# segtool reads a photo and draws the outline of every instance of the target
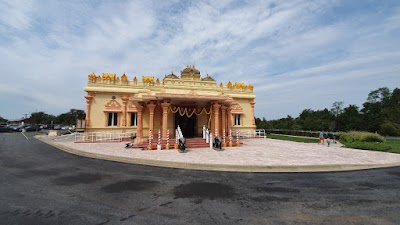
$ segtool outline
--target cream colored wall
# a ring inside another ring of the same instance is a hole
[[[123,103],[118,94],[96,94],[92,101],[91,105],[90,116],[90,125],[88,130],[85,131],[90,132],[131,132],[136,133],[138,128],[129,126],[127,127],[108,127],[106,121],[107,123],[107,117],[104,112],[105,106],[108,102],[112,100],[111,96],[115,96],[117,98],[115,99],[122,107]],[[123,117],[122,112],[118,114],[119,124],[122,125],[122,121]],[[127,113],[126,116],[130,116],[130,113]]]
[[[248,130],[254,129],[257,127],[251,123],[253,123],[253,114],[252,109],[250,104],[249,99],[244,99],[234,98],[239,104],[243,110],[244,114],[241,114],[241,125],[237,126],[234,126],[234,116],[232,116],[232,121],[233,129]]]

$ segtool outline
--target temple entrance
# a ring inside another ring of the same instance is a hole
[[[179,125],[181,129],[182,133],[185,138],[191,138],[195,137],[196,133],[196,115],[191,116],[190,118],[185,115],[181,116],[179,113],[175,113],[175,128]]]

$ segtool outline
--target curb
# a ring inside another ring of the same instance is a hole
[[[195,170],[217,171],[234,172],[269,172],[273,173],[296,172],[326,172],[349,171],[395,167],[399,167],[400,163],[378,164],[342,164],[320,165],[295,165],[291,166],[285,165],[264,166],[256,165],[242,165],[220,164],[194,163],[177,162],[135,158],[131,158],[93,153],[82,151],[61,145],[54,142],[43,139],[39,137],[35,136],[35,138],[43,142],[66,152],[79,156],[110,161],[126,163],[160,167]]]

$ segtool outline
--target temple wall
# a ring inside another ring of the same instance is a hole
[[[234,126],[234,116],[232,116],[232,122],[233,126],[232,129],[245,130],[257,129],[255,125],[253,125],[253,116],[252,109],[250,104],[249,99],[243,99],[237,98],[233,100],[235,100],[238,102],[240,106],[243,110],[244,114],[241,114],[241,125],[237,126]]]
[[[90,105],[90,121],[85,132],[137,132],[137,127],[130,127],[130,113],[126,111],[126,121],[127,127],[123,127],[123,102],[120,95],[125,96],[128,106],[132,102],[143,102],[142,120],[143,130],[142,134],[144,138],[149,136],[150,115],[148,105],[151,101],[157,104],[154,110],[153,133],[153,137],[156,142],[158,135],[158,129],[162,131],[163,113],[160,103],[164,101],[173,104],[181,105],[179,101],[198,101],[202,105],[208,105],[216,103],[230,107],[234,107],[236,113],[241,112],[241,124],[234,127],[234,114],[228,119],[228,109],[226,112],[226,128],[231,120],[232,130],[254,130],[252,105],[250,104],[256,97],[253,92],[253,86],[242,83],[233,83],[229,82],[225,85],[217,82],[209,76],[201,78],[199,71],[192,66],[189,66],[181,72],[181,78],[171,74],[160,79],[149,76],[143,76],[138,78],[130,79],[124,74],[120,78],[113,74],[104,73],[98,76],[93,73],[88,75],[88,84],[84,90],[89,93],[86,97],[88,102],[92,101]],[[195,136],[201,137],[203,125],[210,126],[215,126],[214,114],[209,125],[209,115],[204,113],[196,117],[196,130]],[[119,126],[111,127],[107,126],[108,117],[105,111],[108,102],[108,110],[116,110],[115,105],[121,105],[121,110],[118,114]],[[167,118],[170,141],[174,140],[175,134],[175,115],[170,111]],[[221,134],[224,129],[222,125],[222,108],[219,112],[218,132]],[[112,96],[116,97],[112,103]],[[186,105],[193,107],[190,103]],[[238,108],[236,104],[240,104]]]

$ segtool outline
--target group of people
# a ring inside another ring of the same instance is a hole
[[[327,146],[329,147],[331,143],[331,142],[336,143],[336,140],[333,132],[329,132],[328,134],[327,132],[326,138]],[[324,144],[325,142],[325,134],[323,130],[321,130],[319,134],[319,140],[318,145],[319,143]]]

